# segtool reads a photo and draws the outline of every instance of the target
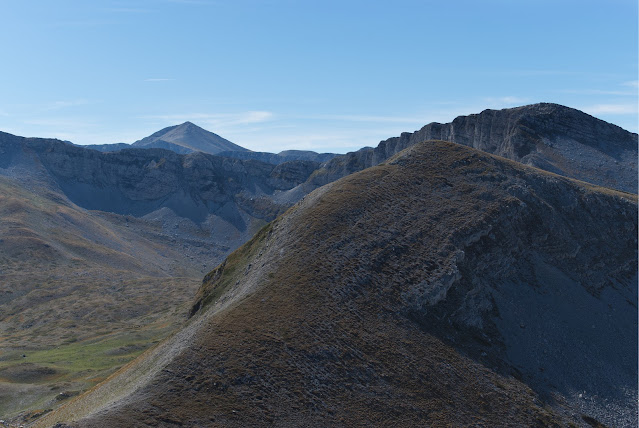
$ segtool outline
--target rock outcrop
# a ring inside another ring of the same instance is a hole
[[[334,158],[317,171],[303,187],[306,192],[354,172],[379,164],[400,151],[417,143],[433,139],[449,141],[464,145],[568,177],[603,186],[637,194],[637,177],[638,135],[577,110],[556,104],[542,103],[500,110],[486,110],[478,114],[459,116],[448,124],[432,123],[413,133],[403,133],[399,136],[383,141],[375,148],[367,148]]]
[[[218,216],[242,232],[246,230],[247,216],[269,222],[286,208],[269,201],[274,193],[290,189],[306,180],[320,164],[310,161],[293,161],[275,165],[253,160],[243,160],[210,155],[200,152],[180,155],[168,150],[132,148],[115,152],[103,153],[55,140],[29,139],[2,133],[0,143],[0,173],[11,175],[10,171],[21,168],[25,171],[39,171],[41,179],[60,189],[71,201],[83,208],[141,217],[167,207],[180,217],[201,223],[210,215]]]

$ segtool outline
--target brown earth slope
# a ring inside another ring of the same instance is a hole
[[[188,426],[537,426],[594,425],[598,420],[614,427],[636,424],[637,334],[636,308],[637,234],[637,197],[587,185],[451,143],[429,142],[408,149],[387,162],[318,189],[263,230],[207,276],[193,306],[193,317],[184,329],[90,392],[42,418],[34,426],[49,426],[61,421],[79,427]]]

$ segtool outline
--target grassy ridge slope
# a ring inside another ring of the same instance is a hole
[[[35,426],[46,426],[62,421],[84,427],[114,426],[342,426],[379,425],[416,426],[550,426],[585,425],[597,419],[613,424],[631,420],[637,403],[606,389],[590,408],[578,405],[569,394],[547,383],[535,364],[552,360],[519,361],[513,353],[514,334],[499,323],[506,308],[497,298],[515,284],[536,297],[542,306],[555,299],[552,293],[536,291],[539,284],[556,290],[570,289],[590,306],[602,301],[610,312],[592,312],[602,319],[614,312],[636,314],[631,294],[636,267],[637,196],[590,186],[451,143],[431,142],[411,147],[383,164],[334,182],[310,194],[208,276],[194,304],[192,321],[183,331],[100,386],[41,419]],[[569,362],[581,348],[570,338],[600,340],[602,332],[568,326],[562,337],[546,332]],[[598,367],[618,364],[618,372],[636,379],[636,367],[593,354],[589,376],[606,376]],[[542,284],[545,277],[534,273],[542,263],[560,271],[570,280]],[[635,324],[615,326],[632,350],[637,328]],[[583,380],[576,371],[561,381],[578,388]],[[625,413],[618,415],[605,406],[612,399]],[[524,302],[512,301],[522,314],[533,309]],[[523,336],[534,349],[544,348],[534,338]],[[151,360],[170,353],[158,366]],[[609,299],[607,292],[627,299]],[[140,380],[134,386],[127,382],[132,377]],[[598,318],[598,328],[610,328]],[[105,391],[117,391],[106,399]],[[534,328],[517,327],[526,333]]]

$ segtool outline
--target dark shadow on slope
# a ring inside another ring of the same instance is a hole
[[[21,138],[0,131],[0,168],[7,168],[11,165],[13,160],[16,155],[20,150],[20,144]]]
[[[58,184],[66,196],[75,204],[89,210],[98,210],[123,215],[132,215],[136,217],[141,217],[164,207],[170,208],[178,215],[198,223],[204,220],[208,212],[206,206],[198,203],[184,194],[172,194],[160,199],[152,200],[132,200],[124,195],[118,187],[106,187],[100,188],[91,184],[59,180]]]
[[[469,259],[460,265],[461,279],[451,287],[445,299],[433,306],[408,311],[404,314],[430,333],[440,338],[479,363],[504,375],[512,376],[529,385],[546,402],[555,405],[556,392],[561,394],[570,406],[579,409],[584,415],[612,426],[629,426],[637,421],[636,389],[638,349],[637,330],[637,276],[612,279],[607,287],[591,292],[570,273],[536,253],[518,258],[514,268],[521,275],[502,281],[484,276],[477,268],[478,262],[468,250]],[[489,238],[485,237],[477,245],[476,249],[486,251]]]

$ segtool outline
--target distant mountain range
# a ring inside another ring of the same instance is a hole
[[[239,159],[251,159],[274,164],[297,160],[304,160],[325,163],[302,189],[291,192],[290,202],[313,189],[349,174],[380,163],[402,150],[418,142],[434,139],[448,141],[472,147],[561,175],[574,178],[606,187],[637,193],[637,135],[575,109],[551,103],[543,103],[502,110],[486,110],[478,114],[458,117],[448,124],[432,123],[413,133],[404,133],[400,136],[383,141],[375,148],[366,148],[343,155],[308,151],[290,150],[278,153],[254,152],[234,144],[189,122],[163,129],[130,145],[122,144],[91,145],[83,147],[105,152],[135,147],[168,149],[180,154],[191,153],[196,151]]]
[[[476,360],[470,373],[510,373],[524,384],[500,381],[511,392],[529,386],[542,395],[552,390],[548,379],[557,373],[546,366],[557,355],[528,357],[507,350],[528,332],[540,333],[549,326],[528,313],[520,330],[495,332],[493,328],[505,328],[491,311],[509,314],[516,296],[508,293],[507,281],[534,283],[552,295],[551,271],[562,277],[595,317],[606,317],[605,303],[617,307],[620,332],[607,331],[633,344],[626,336],[636,330],[624,306],[606,293],[615,288],[630,302],[628,272],[636,268],[636,235],[637,135],[573,109],[555,104],[537,104],[455,118],[450,124],[431,123],[420,130],[383,141],[377,146],[342,155],[297,151],[263,153],[246,150],[189,122],[162,130],[131,145],[77,146],[57,140],[20,137],[0,132],[0,297],[0,332],[7,339],[0,344],[0,379],[13,379],[0,393],[0,415],[15,415],[19,409],[54,408],[70,396],[96,383],[102,376],[178,328],[201,276],[213,267],[191,308],[197,323],[206,323],[202,307],[239,301],[246,284],[258,286],[269,265],[285,285],[318,273],[280,270],[279,254],[301,253],[295,264],[313,266],[305,251],[318,260],[334,260],[320,269],[328,282],[342,285],[343,291],[328,294],[351,308],[357,295],[372,296],[368,281],[380,275],[408,293],[387,310],[400,314],[445,344],[442,353],[459,352]],[[427,259],[409,253],[436,281],[416,286],[400,258],[425,236],[441,244],[441,252]],[[106,359],[95,359],[97,377],[87,377],[89,360],[70,365],[68,354],[49,353],[56,342],[74,356],[80,345],[100,343]],[[317,409],[338,408],[331,401],[288,400],[282,395],[281,402],[300,407],[314,402]],[[583,408],[583,414],[605,421],[615,421],[599,404]],[[561,395],[571,388],[586,385],[577,371],[562,380]],[[288,339],[284,324],[264,334],[277,336],[298,350],[308,346]],[[304,224],[316,235],[311,246],[296,246]],[[592,359],[612,363],[615,380],[627,367],[609,355]],[[603,391],[628,414],[626,399],[606,385]],[[356,389],[368,378],[362,373],[341,379]],[[419,307],[418,289],[433,285],[425,306]],[[552,303],[534,292],[525,296],[547,308]],[[484,334],[499,341],[497,351],[486,349]],[[295,316],[322,332],[323,325],[294,312]],[[327,209],[312,208],[316,200],[326,194]],[[576,332],[575,337],[601,344],[600,338]],[[373,264],[362,267],[341,265],[350,259]],[[161,309],[169,324],[152,315],[154,306]],[[332,425],[338,420],[318,415],[317,423]],[[562,412],[547,415],[550,421],[566,421]],[[538,420],[544,421],[544,411],[530,403]],[[71,388],[63,398],[56,398],[55,388]],[[407,337],[406,330],[388,330],[390,336]],[[379,236],[353,235],[360,227]],[[395,414],[401,408],[377,398]],[[397,276],[384,259],[398,262]],[[262,241],[276,228],[277,241]],[[464,336],[468,324],[480,332]],[[357,414],[374,413],[368,403]],[[281,223],[268,224],[289,209]],[[361,395],[343,397],[369,403]],[[383,363],[379,373],[396,370]],[[100,302],[109,311],[95,309],[93,302]],[[301,368],[311,363],[298,355]],[[578,285],[597,301],[587,300]],[[312,348],[320,362],[323,350]],[[330,184],[364,169],[364,173]],[[479,272],[474,284],[468,272]],[[451,325],[437,324],[442,319],[451,319]],[[302,300],[298,309],[311,311]],[[617,282],[605,286],[604,276]],[[383,424],[382,418],[362,420]],[[375,306],[384,300],[367,298]],[[267,253],[268,263],[256,259]],[[252,416],[238,421],[252,424]],[[182,334],[200,334],[196,328]],[[497,393],[492,387],[480,394]],[[535,374],[542,367],[549,375]],[[559,321],[577,322],[570,316]],[[303,379],[311,375],[300,368]]]
[[[293,160],[305,160],[317,162],[324,162],[338,155],[326,152],[321,154],[311,151],[293,150],[283,151],[277,154],[265,152],[254,152],[233,143],[188,121],[182,124],[165,128],[132,144],[120,143],[81,146],[102,152],[111,152],[131,148],[160,148],[170,150],[179,154],[186,154],[196,152],[200,152],[239,159],[251,159],[273,164],[278,164]]]
[[[164,128],[156,132],[149,136],[137,141],[130,145],[124,143],[93,145],[82,146],[84,147],[104,152],[118,151],[127,148],[160,148],[170,150],[180,154],[185,154],[198,151],[203,153],[216,154],[225,151],[234,151],[243,152],[248,150],[229,141],[212,132],[206,130],[188,121],[181,124]]]
[[[220,151],[218,156],[196,151],[186,155],[151,147],[156,143],[163,145],[164,139],[188,141],[191,147],[207,148],[235,145],[190,123],[164,129],[136,143],[129,149],[103,153],[53,140],[29,139],[0,133],[0,168],[5,168],[5,176],[17,168],[25,171],[24,179],[39,170],[42,179],[61,191],[71,201],[84,208],[141,217],[166,207],[177,216],[200,224],[212,215],[221,218],[243,237],[229,245],[234,248],[249,237],[244,235],[251,218],[267,222],[314,189],[352,173],[381,163],[400,151],[422,141],[433,139],[449,140],[565,176],[633,193],[637,192],[637,135],[573,109],[553,104],[538,104],[499,111],[487,110],[477,115],[456,118],[451,124],[429,124],[419,131],[383,141],[375,148],[368,148],[343,155],[319,154],[300,151],[291,151],[274,154],[239,151]],[[299,159],[328,159],[323,162]]]
[[[556,104],[542,103],[501,110],[486,110],[478,114],[461,116],[446,124],[432,123],[413,133],[406,132],[397,137],[387,139],[374,148],[366,148],[332,159],[315,172],[308,182],[292,192],[293,200],[301,193],[305,193],[354,172],[379,164],[402,150],[419,142],[435,139],[454,142],[500,156],[554,173],[606,187],[637,193],[637,179],[638,135],[596,118],[578,110]]]

